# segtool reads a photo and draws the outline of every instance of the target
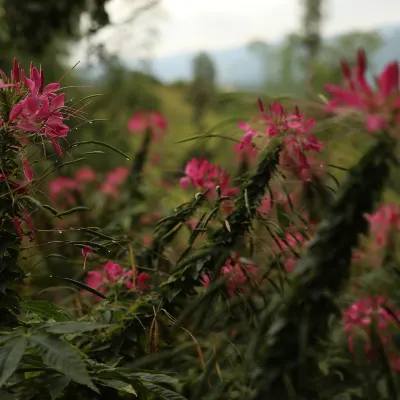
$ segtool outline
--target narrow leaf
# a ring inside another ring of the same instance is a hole
[[[52,400],[54,400],[58,398],[69,384],[71,380],[70,378],[62,375],[51,376],[47,381],[47,386]]]
[[[107,328],[113,325],[108,324],[103,324],[88,322],[64,322],[66,323],[60,322],[62,323],[54,323],[43,326],[42,329],[48,332],[58,334],[65,334],[78,333],[90,331]]]

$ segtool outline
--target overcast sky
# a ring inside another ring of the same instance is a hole
[[[301,6],[302,0],[163,0],[163,11],[162,16],[156,24],[160,32],[160,37],[153,53],[156,57],[171,55],[182,52],[205,49],[209,50],[227,48],[247,43],[254,39],[261,39],[269,41],[275,41],[292,31],[299,31],[302,11]],[[368,29],[385,25],[400,24],[400,0],[325,0],[325,20],[323,33],[329,35],[353,29]],[[121,2],[129,0],[115,0],[111,3],[110,11],[117,19],[124,16],[125,9],[121,6]],[[125,41],[121,46],[120,52],[125,53],[131,51],[129,41]]]

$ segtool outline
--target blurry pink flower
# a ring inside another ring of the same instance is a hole
[[[92,168],[88,167],[84,167],[79,169],[75,172],[75,177],[77,181],[84,182],[92,182],[96,180],[96,173]]]
[[[238,262],[238,256],[235,254],[234,256],[227,260],[225,264],[221,269],[221,276],[228,275],[229,277],[227,283],[227,290],[230,297],[235,297],[238,289],[244,294],[248,294],[251,285],[252,287],[259,277],[259,272],[258,267],[253,265],[249,265],[241,266]],[[247,274],[251,277],[251,282],[248,281]],[[243,272],[242,268],[246,269],[247,275]]]
[[[210,277],[206,274],[203,274],[200,281],[202,285],[206,288],[207,288],[211,285],[211,281]]]
[[[400,206],[396,204],[383,204],[374,214],[370,215],[366,215],[366,218],[370,224],[370,230],[373,237],[375,241],[375,245],[379,248],[383,248],[387,246],[390,234],[400,231]]]
[[[85,270],[87,258],[89,255],[90,254],[95,251],[94,248],[93,248],[89,246],[83,246],[81,251],[82,255],[84,258],[84,265],[83,267]]]
[[[164,117],[157,113],[151,112],[138,112],[132,116],[128,123],[128,128],[131,133],[142,132],[146,131],[147,129],[151,130],[154,140],[159,139],[166,131],[168,127],[168,124]]]
[[[198,190],[212,189],[218,186],[220,187],[222,196],[232,196],[238,193],[239,189],[235,187],[230,187],[230,178],[228,173],[223,169],[217,165],[211,163],[203,158],[198,159],[194,158],[187,163],[185,169],[185,177],[181,178],[180,181],[182,188],[186,189],[190,183]],[[212,194],[208,191],[208,195]]]
[[[111,195],[116,198],[118,197],[120,193],[119,188],[126,180],[130,172],[129,167],[123,166],[119,166],[112,170],[107,173],[104,182],[101,184],[100,189],[101,192]]]
[[[377,324],[378,333],[384,346],[388,348],[392,340],[392,337],[389,329],[390,325],[396,323],[396,319],[384,307],[387,303],[386,298],[382,296],[373,298],[369,297],[362,298],[354,303],[343,313],[344,331],[348,333],[348,344],[350,352],[354,352],[354,337],[358,331],[364,332],[368,338],[365,345],[365,350],[368,358],[371,359],[370,325],[374,319]],[[392,358],[393,363],[391,367],[398,368],[397,359]],[[392,311],[398,320],[400,316],[400,311],[392,310]]]
[[[103,274],[99,271],[98,270],[88,271],[85,281],[86,285],[90,286],[91,287],[96,290],[99,289],[102,284],[103,284],[104,278]]]
[[[109,279],[110,283],[114,283],[117,279],[123,275],[123,271],[121,266],[119,264],[115,263],[112,261],[108,261],[104,266],[104,270],[106,273]]]
[[[59,177],[49,182],[49,195],[53,201],[65,201],[70,205],[74,205],[76,202],[76,193],[82,191],[81,185],[74,179],[66,177]]]
[[[147,247],[151,245],[153,238],[154,237],[150,234],[148,234],[144,236],[143,243],[144,246]]]
[[[34,171],[29,162],[29,159],[25,157],[23,160],[23,171],[27,181],[31,181],[33,179],[34,175]]]
[[[290,257],[285,261],[284,266],[285,270],[289,273],[292,273],[294,270],[296,266],[298,260],[297,259],[293,257]]]
[[[137,288],[141,291],[145,291],[149,289],[150,287],[148,284],[149,279],[150,281],[150,275],[144,272],[142,272],[138,274],[137,279]]]
[[[341,87],[330,84],[325,85],[326,90],[331,93],[332,99],[326,107],[328,112],[342,113],[348,109],[356,110],[364,114],[366,118],[366,127],[371,133],[385,128],[394,123],[398,124],[400,121],[394,117],[400,110],[399,75],[399,65],[397,61],[392,62],[387,65],[376,80],[377,86],[377,90],[373,90],[368,83],[365,76],[367,65],[366,55],[363,50],[359,50],[357,56],[357,63],[354,70],[351,69],[346,61],[342,61],[342,68],[345,81],[345,86]]]

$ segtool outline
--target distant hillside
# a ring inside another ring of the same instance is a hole
[[[218,80],[219,84],[224,86],[247,87],[256,87],[261,84],[265,74],[264,67],[257,56],[248,50],[245,46],[216,51],[211,51],[210,54],[213,58],[215,62],[218,74]],[[191,62],[196,53],[190,52],[175,55],[154,60],[152,64],[153,73],[161,80],[167,83],[179,80],[189,80],[191,76]],[[388,26],[377,29],[385,39],[385,43],[375,56],[371,61],[375,69],[379,69],[387,62],[394,59],[400,59],[400,25],[396,26]],[[124,61],[128,67],[136,68],[136,64],[134,60],[125,58]]]

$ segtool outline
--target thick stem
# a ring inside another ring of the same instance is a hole
[[[394,147],[393,141],[382,135],[372,147],[350,171],[340,190],[337,198],[326,218],[320,223],[304,257],[299,261],[294,275],[292,289],[283,305],[281,298],[276,298],[263,318],[261,330],[266,328],[271,317],[271,311],[278,310],[273,324],[268,330],[262,378],[259,392],[255,399],[260,400],[268,399],[275,400],[319,398],[311,379],[317,370],[315,350],[320,340],[327,338],[329,331],[328,322],[336,312],[335,299],[344,283],[349,279],[352,250],[358,243],[360,234],[366,234],[369,227],[364,215],[373,211],[375,203],[380,199],[384,189],[384,184],[388,178]]]

